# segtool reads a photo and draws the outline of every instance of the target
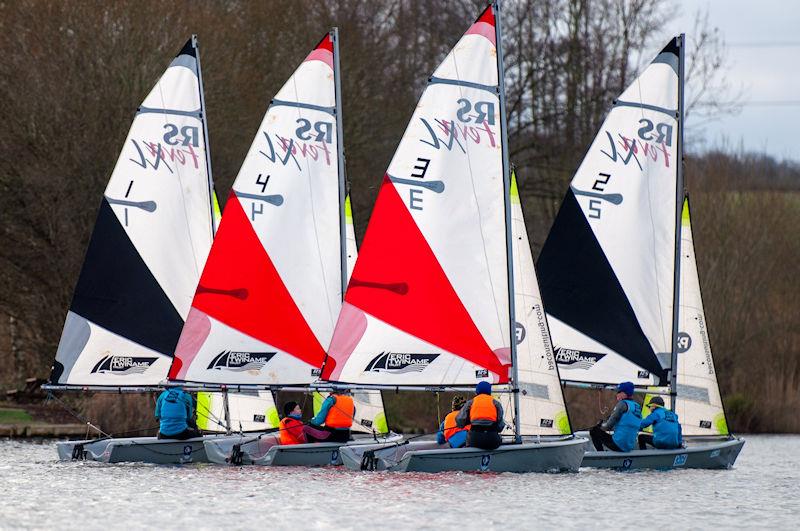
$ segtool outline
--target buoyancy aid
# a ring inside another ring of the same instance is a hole
[[[627,410],[614,427],[613,440],[618,447],[625,452],[633,450],[636,445],[641,419],[641,406],[636,402],[629,399],[624,400],[627,406]]]
[[[472,399],[472,403],[470,407],[470,422],[473,423],[476,421],[488,421],[495,422],[498,420],[497,409],[494,403],[494,400],[491,395],[481,394],[482,395],[477,395]]]
[[[324,422],[325,426],[332,428],[350,428],[352,424],[355,412],[355,408],[353,398],[347,395],[333,395],[335,402],[328,412]]]
[[[650,414],[658,414],[658,419],[653,425],[653,443],[656,448],[663,448],[667,449],[678,448],[682,445],[682,432],[677,413],[659,406],[657,411]]]
[[[446,416],[444,420],[444,428],[443,432],[446,442],[457,433],[463,431],[468,431],[470,428],[470,424],[462,428],[459,428],[456,423],[456,418],[460,412],[460,410],[455,410],[457,411],[453,411]]]
[[[287,416],[280,421],[280,445],[292,445],[305,443],[305,441],[295,435],[295,433],[298,429],[302,430],[302,422],[299,420],[290,416]]]

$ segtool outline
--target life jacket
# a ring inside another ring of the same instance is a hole
[[[650,414],[658,415],[657,421],[653,423],[653,444],[656,448],[667,449],[679,448],[682,443],[682,432],[678,417],[673,411],[660,407]]]
[[[294,435],[293,428],[300,426],[302,429],[302,422],[294,418],[287,416],[281,420],[279,425],[280,429],[280,445],[292,445],[305,443],[304,441]]]
[[[481,394],[482,395],[477,395],[472,399],[472,403],[470,407],[470,422],[471,424],[477,421],[486,421],[495,422],[498,420],[497,415],[497,409],[494,403],[494,400],[491,395]]]
[[[328,412],[324,423],[327,427],[340,429],[345,428],[350,428],[352,424],[355,412],[355,408],[353,398],[347,395],[333,395],[335,402]]]
[[[444,428],[443,432],[445,440],[448,441],[457,433],[464,431],[468,431],[470,429],[470,425],[466,425],[465,427],[461,428],[457,426],[456,422],[456,418],[461,411],[457,410],[453,411],[446,416],[444,420]]]
[[[636,402],[626,398],[624,401],[627,405],[627,410],[614,427],[613,441],[622,451],[627,452],[633,450],[636,445],[641,419],[641,406]]]
[[[187,405],[184,396],[185,392],[179,389],[170,389],[163,392],[160,407],[160,426],[159,431],[164,435],[176,435],[181,433],[188,428],[188,414]]]

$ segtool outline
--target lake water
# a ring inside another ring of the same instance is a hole
[[[231,529],[357,529],[383,527],[390,529],[503,529],[575,527],[708,529],[714,527],[761,528],[796,528],[800,507],[800,436],[749,436],[734,469],[725,471],[679,470],[664,472],[621,472],[585,469],[574,475],[449,473],[445,474],[357,473],[337,468],[315,469],[268,467],[231,467],[197,464],[184,466],[110,465],[87,462],[57,462],[55,444],[0,440],[0,528],[117,529],[204,529],[225,527]]]

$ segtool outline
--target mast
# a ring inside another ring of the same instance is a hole
[[[343,117],[341,99],[341,90],[340,69],[339,50],[338,27],[333,27],[330,33],[331,38],[333,42],[335,95],[335,111],[336,117],[338,165],[339,191],[340,248],[340,262],[342,297],[343,301],[347,285],[346,227],[345,210],[346,187],[345,166],[343,144]]]
[[[500,0],[494,0],[493,7],[495,18],[495,31],[498,71],[498,85],[500,112],[503,175],[506,235],[506,246],[509,314],[509,326],[511,357],[511,369],[510,382],[512,387],[514,410],[514,426],[515,440],[521,443],[521,434],[519,412],[520,406],[518,379],[516,329],[514,277],[513,279],[512,227],[510,193],[509,158],[507,139],[508,139],[504,81],[504,72],[500,4]]]
[[[681,225],[684,194],[683,158],[684,154],[683,148],[684,138],[684,102],[685,68],[685,33],[678,36],[679,60],[678,115],[677,164],[676,201],[675,243],[674,266],[673,301],[673,322],[671,348],[670,388],[671,410],[675,412],[677,399],[677,346],[679,319],[681,237]]]
[[[204,89],[200,57],[199,47],[196,34],[192,34],[192,44],[195,50],[196,56],[200,103],[200,118],[203,125],[203,132],[205,144],[205,149],[209,199],[210,217],[212,235],[216,233],[216,225],[214,211],[214,190],[211,166],[210,157],[210,146],[207,123],[205,99],[204,96]]]

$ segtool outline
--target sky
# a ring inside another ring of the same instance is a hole
[[[693,44],[692,32],[697,11],[708,9],[710,25],[719,28],[727,45],[727,78],[731,93],[740,92],[742,105],[738,114],[718,117],[709,122],[686,118],[687,152],[725,146],[731,149],[770,154],[779,160],[786,159],[800,162],[800,0],[680,0],[677,17],[664,27],[664,40],[683,31],[687,34],[687,51]],[[651,56],[659,50],[653,49]]]

